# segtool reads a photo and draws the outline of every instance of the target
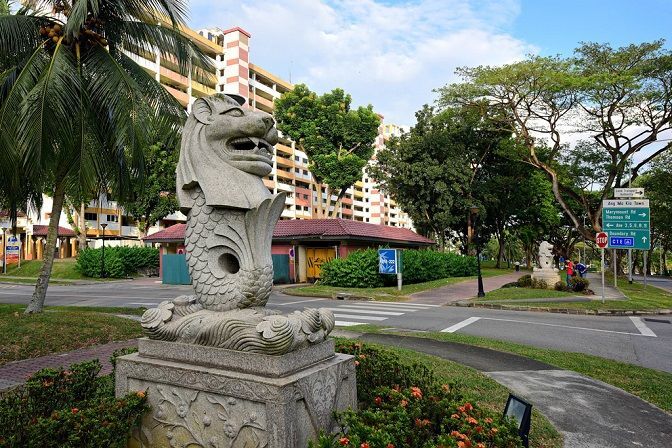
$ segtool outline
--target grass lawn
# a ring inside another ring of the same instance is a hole
[[[628,284],[626,279],[619,279],[618,289],[627,296],[630,300],[606,300],[604,304],[599,300],[595,300],[588,302],[534,302],[516,303],[517,306],[563,308],[591,310],[641,310],[672,309],[672,293],[653,286],[644,287],[643,283],[638,283]],[[511,294],[509,293],[500,293],[503,289],[486,294],[486,298],[491,300],[499,294]],[[596,294],[593,298],[599,298],[601,285],[590,285]],[[539,297],[557,297],[555,296],[536,296]],[[536,298],[534,295],[529,297]]]
[[[72,258],[68,258],[66,259],[55,259],[53,265],[51,277],[55,279],[77,280],[82,279],[89,279],[76,270],[76,259]],[[26,261],[22,261],[20,269],[17,264],[8,265],[7,276],[28,277],[37,278],[43,263],[41,260],[30,260]],[[0,279],[2,279],[4,275],[0,275]]]
[[[502,288],[492,291],[486,293],[486,297],[477,299],[478,301],[501,300],[533,299],[542,298],[571,297],[580,295],[580,293],[559,291],[547,289],[538,289],[515,287],[509,288]]]
[[[143,311],[138,309],[120,308],[51,307],[46,307],[43,313],[32,315],[23,314],[26,305],[12,305],[0,304],[0,365],[12,361],[43,356],[51,353],[73,350],[93,345],[139,337],[142,333],[139,322],[110,315],[109,313],[137,314]]]
[[[419,292],[437,288],[476,278],[474,275],[469,277],[454,277],[441,279],[420,283],[407,285],[403,285],[401,291],[397,290],[396,286],[376,288],[345,288],[321,285],[311,285],[288,288],[281,290],[286,294],[290,295],[314,297],[331,297],[336,293],[348,293],[354,296],[368,298],[375,300],[390,301],[399,301],[408,299],[408,295]],[[484,268],[482,271],[482,277],[488,277],[506,274],[513,271],[506,269]]]
[[[516,354],[550,364],[562,369],[571,370],[612,385],[641,398],[655,405],[669,413],[672,413],[672,374],[656,370],[585,354],[533,347],[525,345],[487,338],[455,333],[407,333],[399,330],[394,333],[410,336],[423,337],[438,340],[457,342]],[[353,327],[348,327],[348,331],[381,333],[381,327],[370,325],[364,325]]]

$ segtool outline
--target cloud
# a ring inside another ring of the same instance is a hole
[[[413,124],[414,113],[424,104],[435,100],[432,90],[456,79],[454,73],[455,67],[488,64],[501,64],[520,59],[526,54],[536,52],[536,48],[506,33],[520,12],[518,0],[421,0],[400,2],[365,0],[269,0],[229,1],[191,0],[192,26],[199,28],[209,26],[224,28],[239,26],[252,33],[250,56],[252,62],[285,79],[308,84],[310,88],[321,93],[339,87],[352,94],[355,105],[370,104],[390,122],[405,125]]]

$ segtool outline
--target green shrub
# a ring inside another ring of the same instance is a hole
[[[582,292],[587,290],[590,284],[590,283],[589,279],[580,277],[573,277],[571,280],[571,286],[572,290],[578,292]]]
[[[73,365],[68,369],[43,369],[29,378],[24,388],[5,394],[0,401],[0,446],[36,448],[64,448],[125,447],[129,431],[138,424],[144,412],[148,409],[144,392],[133,393],[115,400],[112,376],[98,377],[101,367],[97,360]]]
[[[548,282],[542,279],[532,279],[532,282],[530,287],[534,289],[548,289]]]
[[[136,274],[140,270],[159,267],[159,253],[158,249],[147,247],[111,247],[105,249],[105,272],[107,277],[116,278],[124,278]],[[90,249],[88,248],[81,251],[77,258],[77,269],[84,275],[88,277],[99,278],[101,274],[102,262],[102,248],[98,249]]]
[[[453,385],[437,383],[430,370],[423,366],[419,375],[416,367],[411,367],[386,349],[350,341],[337,343],[338,351],[354,354],[356,358],[359,410],[349,410],[336,415],[342,431],[334,435],[321,434],[316,442],[309,445],[316,448],[365,447],[374,448],[407,447],[411,448],[468,447],[478,446],[512,448],[522,446],[514,421],[502,419],[501,414],[485,410],[466,402]]]
[[[348,257],[331,260],[321,266],[321,283],[332,286],[346,287],[372,288],[396,284],[396,277],[392,275],[382,275],[378,273],[378,251],[374,249],[369,249],[351,252]],[[446,253],[429,250],[403,250],[402,254],[403,280],[405,284],[412,284],[450,277],[458,277],[476,275],[477,271],[477,265],[475,257],[467,257],[451,253]]]
[[[560,281],[559,281],[554,284],[554,289],[557,291],[566,291],[567,289],[567,288],[564,282]]]
[[[520,277],[517,282],[519,287],[531,287],[532,285],[532,278],[530,274],[527,274]]]

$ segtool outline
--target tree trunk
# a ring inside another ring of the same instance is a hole
[[[57,237],[57,232],[65,196],[65,187],[63,179],[57,179],[55,183],[52,210],[50,218],[43,264],[35,288],[33,295],[29,304],[25,311],[26,314],[30,314],[42,312],[53,264],[55,253]]]
[[[79,217],[79,221],[78,226],[80,231],[78,237],[78,246],[79,246],[78,250],[80,251],[87,247],[86,229],[85,210],[85,204],[81,202],[80,206]]]

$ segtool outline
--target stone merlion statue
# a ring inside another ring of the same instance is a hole
[[[142,317],[142,325],[149,338],[188,343],[267,354],[283,354],[324,340],[334,326],[334,313],[325,309],[309,309],[286,316],[264,308],[270,296],[273,277],[271,246],[273,230],[284,207],[285,193],[272,195],[261,180],[272,170],[272,146],[278,141],[273,117],[264,113],[242,108],[244,99],[235,95],[217,95],[196,100],[184,128],[177,174],[177,193],[181,211],[187,215],[186,240],[186,258],[195,294],[163,302],[157,308],[147,310]]]
[[[539,254],[538,259],[539,267],[533,269],[532,279],[545,281],[549,288],[553,288],[556,282],[560,281],[560,277],[558,273],[558,270],[553,267],[553,252],[552,254],[553,245],[544,240],[539,247]]]

